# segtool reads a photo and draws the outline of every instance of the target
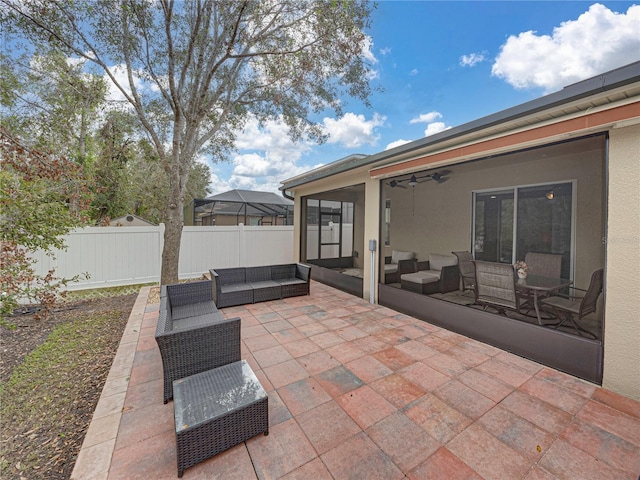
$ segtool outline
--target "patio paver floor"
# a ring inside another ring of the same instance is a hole
[[[224,309],[223,314],[242,318],[242,353],[269,394],[270,434],[253,438],[185,471],[184,479],[409,479],[638,479],[640,472],[640,404],[584,381],[353,296],[313,281],[311,295]],[[71,478],[79,480],[177,479],[173,403],[162,404],[161,360],[153,337],[158,316],[158,304],[147,304],[149,287],[140,292]]]

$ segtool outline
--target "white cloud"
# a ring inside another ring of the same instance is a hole
[[[329,134],[329,138],[328,143],[333,144],[339,143],[346,148],[356,148],[366,144],[375,145],[380,136],[375,134],[375,128],[383,125],[387,117],[374,113],[372,120],[367,120],[364,115],[358,115],[349,112],[339,119],[335,119],[326,117],[323,121],[325,133]]]
[[[385,56],[391,53],[391,48],[387,47],[384,48],[379,50],[380,54],[384,56]]]
[[[116,82],[124,88],[128,95],[131,93],[129,86],[126,66],[122,65],[115,65],[109,69]],[[127,102],[126,98],[113,82],[110,77],[105,74],[105,79],[108,88],[107,99],[110,102],[116,102],[118,103]],[[136,82],[136,88],[142,88],[142,81],[134,77],[134,81]]]
[[[534,31],[523,32],[516,36],[511,35],[501,49],[492,68],[492,74],[505,80],[516,88],[542,87],[547,92],[553,91],[575,82],[633,62],[640,59],[640,5],[633,5],[624,13],[613,12],[603,5],[596,3],[576,19],[567,21],[554,28],[552,35],[539,35]]]
[[[227,181],[220,177],[222,171],[225,167],[221,165],[213,165],[217,173],[212,174],[210,185],[213,193],[219,193],[234,189],[241,189],[267,191],[279,193],[278,188],[282,179],[293,177],[318,166],[301,166],[297,164],[304,154],[311,150],[311,146],[305,142],[292,142],[288,135],[288,127],[281,121],[268,121],[261,128],[255,118],[251,118],[237,137],[236,146],[237,151],[231,160],[233,166]]]
[[[442,114],[436,111],[434,111],[424,114],[420,114],[418,117],[411,119],[409,123],[411,124],[422,123],[428,123],[432,122],[437,119],[442,118]]]
[[[364,59],[372,64],[377,64],[378,60],[375,56],[373,52],[373,39],[369,36],[365,36],[365,38],[363,46],[362,55]]]
[[[442,114],[436,111],[432,111],[432,112],[421,114],[417,117],[414,118],[409,121],[410,124],[422,123],[426,123],[427,126],[424,132],[424,136],[429,136],[451,128],[450,126],[446,126],[445,122],[436,122],[435,120],[442,118]]]
[[[278,188],[282,179],[296,176],[314,168],[318,168],[321,164],[313,166],[297,166],[297,159],[275,159],[268,150],[267,152],[246,154],[239,153],[233,159],[234,168],[227,183],[227,190],[232,189],[242,189],[268,191],[278,193]]]
[[[399,139],[395,141],[390,143],[385,147],[385,151],[388,150],[392,149],[411,142],[411,140],[410,140]]]
[[[451,128],[450,126],[446,126],[444,122],[434,122],[429,124],[425,130],[424,135],[425,133],[425,137],[447,130]]]
[[[233,189],[233,188],[228,181],[221,178],[213,172],[210,176],[210,180],[209,185],[212,196],[217,194],[226,192]]]
[[[461,55],[459,62],[460,66],[467,67],[472,67],[485,60],[485,55],[482,53],[472,53],[468,55]]]
[[[418,69],[413,68],[415,69],[411,70],[410,75],[410,76],[414,76],[418,74]]]
[[[366,70],[366,76],[368,80],[373,80],[379,78],[380,74],[378,70],[375,69],[371,66],[378,64],[378,60],[375,56],[373,52],[373,40],[371,36],[366,36],[364,42],[362,51],[362,55],[369,67]]]
[[[251,153],[249,154],[237,155],[232,162],[236,165],[234,169],[234,175],[245,177],[261,177],[271,175],[276,169],[274,164],[270,164],[265,157],[263,157],[255,153]]]

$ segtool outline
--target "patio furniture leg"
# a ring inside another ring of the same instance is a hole
[[[537,290],[533,290],[533,300],[534,306],[536,313],[536,317],[539,325],[542,325],[541,317],[538,302],[538,294]]]
[[[557,329],[564,324],[568,319],[573,327],[575,329],[579,336],[585,336],[584,334],[589,337],[595,340],[598,338],[595,334],[581,326],[575,321],[574,317],[570,314],[566,314],[561,316],[561,320],[559,323],[551,325],[553,328]]]

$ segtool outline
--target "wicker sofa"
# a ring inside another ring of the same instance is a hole
[[[195,282],[162,286],[159,317],[155,335],[162,359],[164,376],[164,404],[173,398],[173,381],[237,361],[240,357],[240,318],[225,319],[219,311],[213,300],[213,282],[209,280]]]
[[[293,296],[308,295],[311,275],[311,267],[303,264],[291,264],[264,266],[215,269],[210,270],[211,278],[214,284],[213,288],[215,305],[220,308],[279,299]]]

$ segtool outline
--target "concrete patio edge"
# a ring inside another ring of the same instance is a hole
[[[108,375],[76,461],[71,476],[71,480],[107,480],[109,471],[125,400],[129,380],[140,333],[141,327],[151,288],[151,286],[141,288],[130,314],[130,315]]]

